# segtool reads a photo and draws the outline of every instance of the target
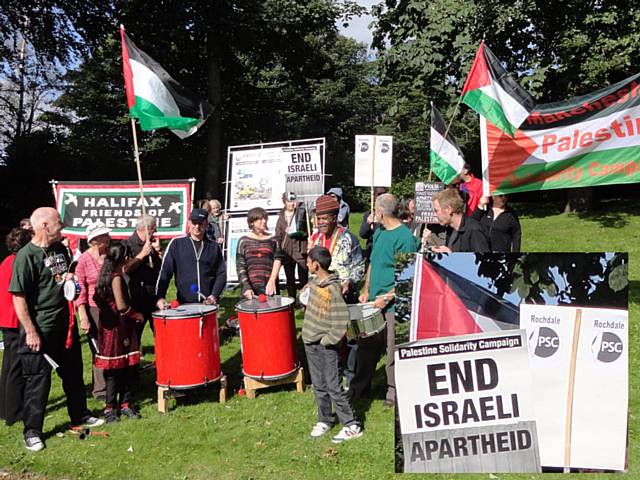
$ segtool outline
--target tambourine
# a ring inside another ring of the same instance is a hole
[[[67,279],[63,285],[64,297],[69,301],[74,301],[78,298],[81,291],[81,287],[79,283],[73,279]]]

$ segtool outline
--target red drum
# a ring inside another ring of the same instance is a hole
[[[260,302],[257,298],[242,301],[236,305],[240,327],[243,368],[243,375],[259,380],[274,380],[285,377],[295,372],[299,367],[299,362],[296,350],[296,333],[293,308],[294,298],[277,296],[267,297],[267,302]]]
[[[219,380],[222,375],[220,363],[220,352],[217,319],[217,306],[198,304],[185,304],[176,308],[154,312],[155,346],[157,378],[157,386],[178,389],[200,386]]]

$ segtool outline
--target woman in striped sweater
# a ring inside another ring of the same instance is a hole
[[[247,222],[250,229],[248,234],[240,238],[237,246],[236,259],[236,268],[242,291],[243,296],[248,299],[260,294],[274,295],[277,291],[277,281],[283,257],[280,247],[276,239],[268,233],[267,228],[268,213],[262,208],[257,206],[248,212]]]

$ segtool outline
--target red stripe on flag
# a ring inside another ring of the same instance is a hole
[[[125,84],[125,88],[127,99],[128,108],[130,109],[136,103],[135,99],[133,83],[133,76],[131,68],[127,45],[127,39],[123,25],[119,30],[121,31],[122,53],[123,65],[123,69]]]
[[[419,291],[417,328],[416,333],[416,340],[482,332],[464,304],[426,260],[422,264],[421,282]]]
[[[484,50],[484,45],[483,41],[480,45],[462,91],[462,96],[464,96],[467,91],[474,90],[491,84],[491,77],[486,62]]]

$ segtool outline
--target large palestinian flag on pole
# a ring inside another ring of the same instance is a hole
[[[640,73],[616,84],[587,95],[562,102],[536,105],[513,137],[507,133],[495,122],[487,121],[480,138],[487,148],[483,155],[483,175],[485,183],[485,195],[550,189],[583,187],[640,182]]]
[[[141,130],[145,131],[163,128],[168,128],[180,138],[185,138],[195,133],[206,120],[212,110],[212,106],[203,98],[187,89],[176,81],[154,60],[148,55],[136,47],[121,26],[123,67],[128,107],[131,117],[139,119]]]
[[[462,91],[462,101],[475,111],[509,135],[513,136],[520,125],[528,116],[534,105],[534,100],[528,92],[517,84],[506,71],[492,52],[485,44],[481,43]]]
[[[410,332],[410,341],[424,339],[519,328],[519,308],[488,290],[442,266],[427,260],[424,256],[419,254],[416,258],[414,282],[413,287]]]
[[[464,165],[464,158],[453,136],[447,132],[446,124],[437,108],[431,102],[431,121],[430,144],[430,170],[442,180],[446,184],[450,184],[461,171]]]

